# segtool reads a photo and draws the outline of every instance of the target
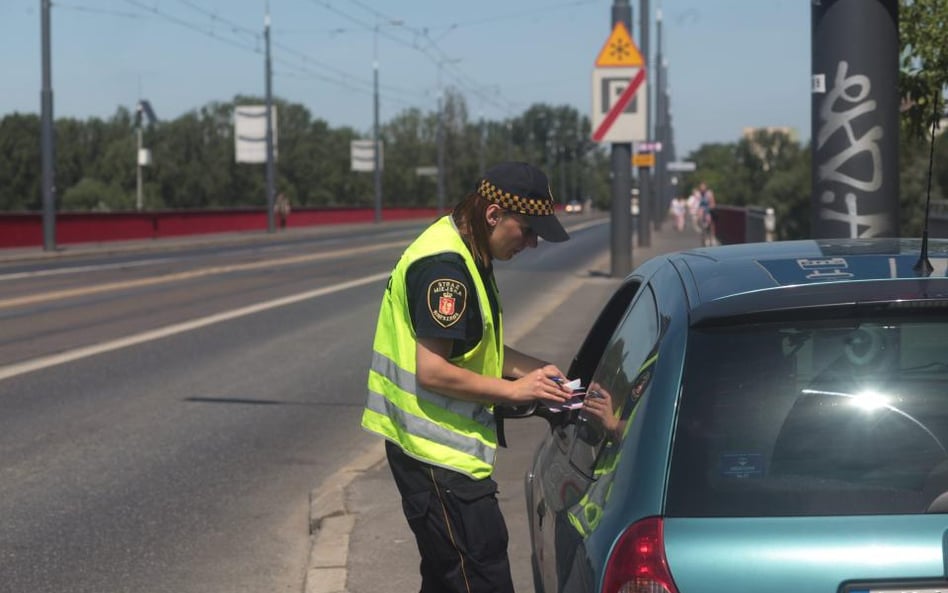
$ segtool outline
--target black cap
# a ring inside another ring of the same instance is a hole
[[[568,240],[569,236],[556,217],[554,207],[555,203],[547,176],[539,168],[524,162],[504,162],[490,168],[478,184],[477,192],[490,202],[495,203],[507,210],[521,214],[542,239],[552,242],[560,242]]]

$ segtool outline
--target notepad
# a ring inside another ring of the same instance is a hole
[[[543,402],[552,412],[561,412],[581,408],[586,394],[586,389],[582,385],[580,379],[575,379],[565,384],[565,385],[571,389],[572,393],[571,397],[567,400],[559,404],[550,404]]]

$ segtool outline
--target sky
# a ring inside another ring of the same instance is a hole
[[[380,119],[383,123],[412,107],[435,112],[440,90],[452,87],[465,96],[470,117],[500,120],[515,117],[535,103],[571,106],[591,116],[593,66],[611,31],[612,0],[76,0],[54,0],[51,11],[51,73],[55,117],[108,118],[121,106],[133,111],[140,98],[149,101],[159,119],[172,119],[212,102],[228,102],[238,95],[265,96],[264,20],[269,6],[273,96],[306,106],[315,118],[370,134],[373,121],[373,60],[379,61]],[[661,15],[662,51],[667,67],[676,148],[680,160],[704,143],[737,142],[744,127],[793,127],[802,143],[810,137],[810,3],[803,0],[650,0],[650,63],[657,54],[656,18]],[[42,82],[41,0],[0,0],[0,117],[13,113],[39,113]],[[640,0],[632,0],[632,39],[642,47]],[[654,86],[654,63],[649,64],[649,82]]]

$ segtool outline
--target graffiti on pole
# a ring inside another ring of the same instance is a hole
[[[859,135],[852,124],[858,117],[876,112],[877,102],[872,96],[872,84],[868,75],[850,74],[848,61],[839,61],[837,67],[835,77],[820,108],[817,141],[817,150],[821,150],[830,139],[844,133],[845,140],[833,142],[840,149],[818,164],[817,179],[824,188],[820,195],[819,219],[849,224],[850,237],[885,235],[889,230],[889,218],[886,213],[860,214],[858,193],[871,193],[881,190],[883,182],[882,149],[879,142],[884,136],[883,125],[876,125]],[[842,186],[837,192],[826,189],[825,182],[834,182]]]

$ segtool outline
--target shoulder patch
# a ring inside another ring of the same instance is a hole
[[[444,278],[435,280],[428,286],[428,306],[432,319],[446,329],[455,324],[460,320],[466,309],[467,295],[467,288],[465,284],[456,280]]]

